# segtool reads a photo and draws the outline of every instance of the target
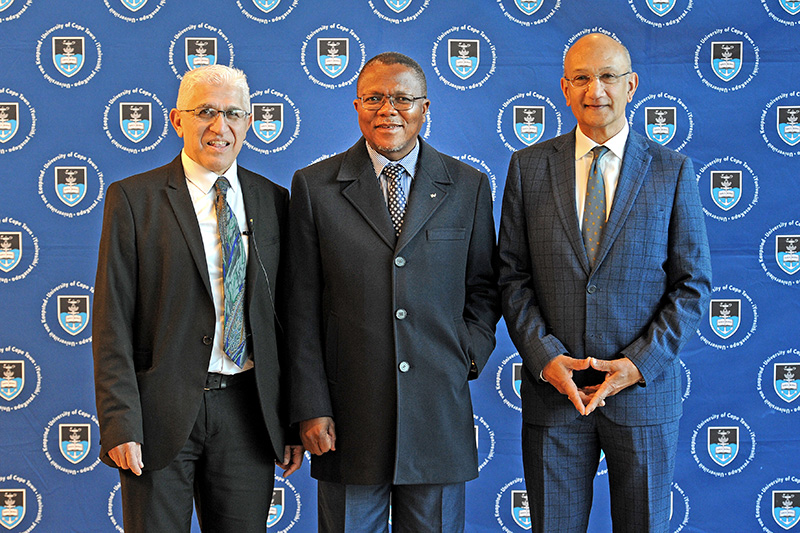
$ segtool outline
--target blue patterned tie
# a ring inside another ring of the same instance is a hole
[[[387,164],[382,171],[388,179],[388,205],[390,214],[397,237],[400,235],[406,203],[406,198],[403,189],[400,177],[404,168],[398,164]]]
[[[583,219],[582,232],[584,243],[591,267],[594,265],[599,248],[599,244],[606,218],[606,197],[603,176],[598,166],[599,160],[608,152],[608,148],[604,146],[596,146],[592,149],[593,158],[590,168],[587,184]]]
[[[245,343],[246,334],[244,320],[244,289],[246,265],[246,257],[237,220],[226,199],[226,194],[230,187],[228,180],[224,177],[219,177],[215,183],[216,193],[215,206],[218,228],[221,240],[224,294],[224,351],[236,365],[242,368],[246,362]]]

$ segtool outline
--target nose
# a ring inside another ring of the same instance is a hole
[[[592,76],[591,80],[590,80],[585,89],[587,93],[591,95],[596,96],[602,95],[605,91],[605,84],[596,76]]]
[[[209,126],[212,131],[217,132],[221,132],[226,130],[229,126],[225,117],[224,113],[218,113],[216,117],[212,120]]]
[[[387,96],[384,98],[383,105],[378,109],[378,113],[383,114],[396,114],[397,112],[392,103],[391,98]]]

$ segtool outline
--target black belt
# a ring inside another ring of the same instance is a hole
[[[215,373],[208,373],[204,389],[205,391],[212,390],[223,389],[243,384],[247,379],[252,377],[254,373],[252,370],[230,375]]]

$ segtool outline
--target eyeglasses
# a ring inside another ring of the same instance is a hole
[[[413,108],[417,100],[426,99],[428,96],[415,96],[401,94],[395,95],[389,95],[376,94],[358,97],[362,102],[363,108],[367,110],[378,110],[383,107],[387,98],[393,108],[399,111],[407,111]]]
[[[249,117],[251,113],[241,109],[236,108],[224,110],[201,106],[193,109],[179,109],[180,112],[190,112],[197,118],[205,122],[211,122],[215,121],[218,115],[222,115],[229,123],[235,124],[245,120]]]
[[[564,77],[573,87],[580,88],[586,87],[594,79],[596,79],[604,85],[608,86],[615,85],[619,82],[621,78],[632,73],[630,70],[628,72],[621,74],[604,73],[599,75],[578,75],[571,79]]]

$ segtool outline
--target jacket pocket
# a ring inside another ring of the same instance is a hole
[[[464,240],[466,236],[466,228],[441,228],[439,229],[430,229],[426,231],[427,239],[431,241],[450,240]]]

